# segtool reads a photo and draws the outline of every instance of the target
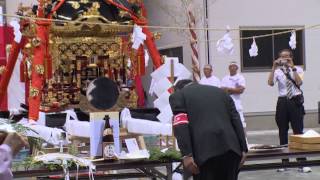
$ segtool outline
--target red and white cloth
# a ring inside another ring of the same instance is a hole
[[[186,113],[180,113],[174,116],[173,125],[174,126],[185,124],[189,124],[188,117]]]

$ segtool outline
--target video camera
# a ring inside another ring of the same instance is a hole
[[[288,62],[288,60],[286,59],[280,59],[276,60],[276,65],[281,66],[287,66]]]

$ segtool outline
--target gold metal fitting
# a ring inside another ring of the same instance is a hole
[[[89,3],[89,0],[80,0],[81,3],[85,4]]]
[[[40,92],[37,88],[31,87],[30,88],[30,97],[34,97],[38,96]]]
[[[119,16],[123,18],[124,17],[130,16],[130,15],[127,11],[121,10],[119,12]]]
[[[161,38],[162,34],[159,32],[155,32],[154,31],[153,36],[155,40],[159,40]]]
[[[5,66],[1,65],[3,66],[0,66],[0,75],[2,75],[6,69]]]
[[[79,9],[80,7],[80,3],[76,1],[70,1],[67,3],[71,4],[74,9]]]
[[[44,73],[44,66],[42,65],[35,65],[35,70],[38,74],[43,75]]]
[[[13,45],[10,44],[6,45],[6,51],[9,55],[10,49],[11,51],[12,46]]]
[[[153,34],[153,38],[156,40],[159,40],[161,38],[162,34],[158,32],[154,32]]]
[[[32,47],[31,43],[27,43],[25,46],[25,48],[30,49]]]
[[[37,38],[33,38],[31,42],[34,47],[36,47],[40,46],[41,40],[40,38],[36,37]]]

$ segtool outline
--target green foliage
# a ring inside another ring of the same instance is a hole
[[[171,148],[164,152],[161,152],[160,148],[154,147],[149,149],[150,156],[149,160],[165,162],[170,161],[180,160],[182,157],[180,152],[172,148]]]
[[[62,165],[60,164],[45,164],[42,162],[36,161],[35,162],[33,157],[27,157],[22,161],[18,162],[14,162],[12,166],[13,169],[17,171],[22,169],[26,171],[30,170],[31,169],[37,169],[39,168],[43,169],[48,169],[49,171],[62,170]],[[76,167],[76,163],[72,161],[68,161],[67,163],[67,167],[70,168]]]
[[[68,154],[70,154],[76,156],[79,154],[78,148],[76,144],[72,143],[68,146]]]

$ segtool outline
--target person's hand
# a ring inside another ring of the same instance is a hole
[[[221,87],[221,89],[222,89],[227,93],[229,93],[229,89],[231,88],[225,87]]]
[[[184,157],[183,160],[183,164],[185,168],[193,174],[198,174],[200,172],[198,167],[194,161],[193,157],[191,156],[186,156],[188,157]]]
[[[28,146],[28,143],[26,139],[18,134],[19,133],[8,133],[3,143],[3,144],[7,144],[11,149],[13,157],[14,156],[20,151],[23,147]]]
[[[281,59],[277,59],[273,61],[273,64],[272,69],[276,69],[274,68],[278,67],[280,60]]]
[[[247,157],[246,152],[242,152],[242,155],[239,167],[240,168],[244,165],[246,158]]]
[[[287,58],[287,63],[288,67],[292,67],[290,68],[294,67],[294,63],[292,58]]]

